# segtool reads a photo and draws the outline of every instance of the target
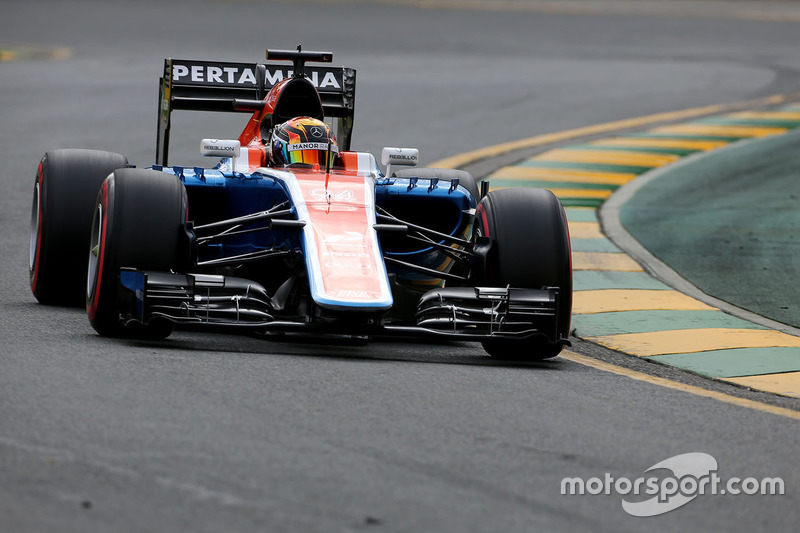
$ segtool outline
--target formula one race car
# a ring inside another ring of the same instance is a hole
[[[484,181],[480,189],[470,173],[451,169],[417,168],[417,149],[384,148],[381,171],[373,154],[351,151],[356,71],[345,67],[307,66],[307,62],[330,63],[333,54],[298,50],[268,50],[266,59],[293,63],[249,64],[167,59],[160,85],[156,164],[146,169],[134,168],[123,155],[93,150],[66,149],[46,152],[37,170],[31,215],[30,282],[34,296],[43,304],[85,303],[91,325],[101,336],[165,338],[175,327],[271,334],[430,337],[481,342],[490,355],[506,359],[535,360],[556,356],[568,342],[572,294],[570,245],[564,210],[551,191],[526,188],[491,191]],[[201,154],[220,160],[213,168],[168,165],[171,113],[177,109],[252,113],[238,140],[201,139]]]

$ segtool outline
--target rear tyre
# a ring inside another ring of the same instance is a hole
[[[399,178],[403,178],[418,177],[423,179],[438,178],[442,181],[450,182],[454,179],[458,179],[458,183],[469,191],[477,203],[479,199],[479,192],[475,178],[467,171],[452,169],[426,168],[410,168],[394,171],[392,175]]]
[[[164,338],[172,332],[172,326],[165,322],[132,327],[123,324],[120,317],[122,292],[119,281],[119,272],[121,267],[158,271],[176,271],[185,263],[181,255],[181,237],[187,212],[187,198],[185,188],[177,177],[156,171],[135,169],[118,169],[103,182],[98,195],[92,224],[86,292],[86,307],[91,325],[101,336],[124,337]]]
[[[565,213],[559,200],[552,192],[543,189],[515,188],[490,192],[480,203],[476,211],[476,235],[488,237],[492,244],[488,258],[485,279],[475,281],[497,287],[510,287],[528,288],[557,287],[559,291],[559,305],[557,314],[558,334],[563,340],[569,337],[572,301],[572,280],[570,243]],[[482,343],[485,350],[493,357],[511,360],[539,360],[554,357],[559,354],[563,347],[561,343],[535,338],[526,340],[491,339]]]
[[[38,167],[34,187],[30,226],[29,278],[33,295],[41,304],[78,306],[83,305],[87,263],[86,258],[94,204],[101,183],[114,169],[126,167],[129,163],[123,155],[103,151],[76,149],[63,149],[46,152]]]

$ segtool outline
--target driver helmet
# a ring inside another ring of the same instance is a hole
[[[327,124],[320,120],[309,117],[297,117],[278,125],[273,128],[270,139],[270,161],[273,166],[284,166],[301,164],[310,166],[318,165],[322,168],[326,168],[326,158],[330,153],[330,159],[327,163],[332,166],[338,153],[338,147],[334,136]]]

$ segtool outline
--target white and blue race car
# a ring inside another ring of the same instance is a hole
[[[347,67],[307,66],[306,62],[331,63],[332,53],[297,50],[268,51],[266,59],[283,63],[253,64],[167,59],[160,85],[156,164],[147,169],[133,167],[123,155],[94,150],[57,150],[46,152],[37,170],[31,215],[30,282],[34,296],[43,304],[71,304],[84,301],[92,327],[103,336],[164,338],[176,328],[312,335],[436,337],[480,342],[491,356],[516,360],[536,360],[556,356],[568,342],[572,294],[570,245],[564,210],[553,193],[540,189],[507,189],[489,192],[485,181],[480,189],[470,173],[452,169],[417,168],[417,149],[384,148],[380,168],[373,154],[351,151],[356,71]],[[201,153],[218,161],[212,168],[168,164],[171,112],[178,109],[251,113],[238,140],[201,139]]]

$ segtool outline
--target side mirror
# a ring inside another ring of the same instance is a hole
[[[232,158],[239,157],[240,153],[241,145],[238,140],[236,140],[202,139],[201,144],[201,155],[207,157],[225,157]]]
[[[201,155],[205,157],[215,157],[230,158],[231,167],[235,172],[235,160],[240,156],[241,150],[241,144],[239,140],[202,139],[201,144]]]
[[[416,166],[419,161],[419,150],[415,148],[406,148],[384,147],[382,151],[381,162],[386,168],[385,177],[391,177],[391,165],[408,166]]]

